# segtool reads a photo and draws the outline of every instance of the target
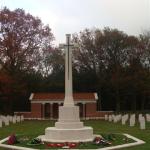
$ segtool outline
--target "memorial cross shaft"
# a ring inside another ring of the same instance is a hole
[[[65,95],[64,106],[74,106],[73,93],[72,77],[72,49],[74,46],[75,45],[71,44],[71,36],[70,34],[66,34],[66,44],[61,44],[61,47],[65,49]]]

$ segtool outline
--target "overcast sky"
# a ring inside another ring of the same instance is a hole
[[[55,43],[57,44],[65,41],[65,33],[73,33],[78,32],[86,28],[92,28],[94,27],[102,29],[107,26],[113,28],[117,28],[129,34],[136,35],[140,34],[145,30],[150,30],[150,0],[0,0],[0,5],[2,9],[5,6],[12,10],[16,8],[23,8],[27,12],[31,13],[32,15],[37,16],[42,20],[44,24],[49,24],[55,37]]]

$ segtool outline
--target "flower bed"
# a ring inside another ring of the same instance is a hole
[[[67,142],[63,143],[59,143],[41,142],[39,139],[35,138],[31,138],[34,136],[26,135],[14,135],[10,136],[8,140],[5,144],[19,146],[30,148],[41,149],[59,149],[63,148],[80,149],[96,149],[105,147],[119,145],[134,142],[132,139],[128,138],[125,136],[121,134],[107,134],[103,133],[101,134],[103,138],[99,137],[97,137],[91,142],[83,142],[73,143]],[[12,141],[9,139],[14,139],[15,142],[13,143],[8,142],[8,141]]]

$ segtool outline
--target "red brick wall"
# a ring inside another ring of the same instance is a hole
[[[86,106],[86,117],[91,117],[95,114],[96,110],[96,103],[87,103]]]
[[[34,119],[38,118],[42,118],[43,117],[42,112],[42,104],[35,103],[31,103],[31,112],[17,112],[14,114],[19,115],[24,115],[24,118],[36,118]],[[82,113],[86,113],[86,117],[92,118],[99,117],[103,118],[105,115],[106,114],[111,114],[114,112],[110,111],[97,111],[96,108],[96,103],[87,103],[86,106],[86,111]]]
[[[31,118],[42,118],[42,114],[41,110],[42,104],[36,103],[31,103]]]
[[[86,106],[86,117],[104,117],[106,113],[107,114],[112,114],[112,111],[97,111],[96,108],[96,103],[87,103]]]
[[[31,112],[16,112],[13,114],[18,115],[23,115],[25,119],[26,118],[42,118],[42,111],[41,113],[42,107],[41,109],[42,105],[42,104],[35,103],[31,103]]]

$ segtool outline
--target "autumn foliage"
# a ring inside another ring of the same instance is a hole
[[[85,92],[96,92],[99,94],[99,98],[101,105],[101,109],[106,110],[111,110],[124,111],[128,110],[132,111],[139,110],[148,110],[150,107],[150,32],[148,31],[138,36],[131,36],[117,29],[108,28],[101,29],[86,29],[77,33],[73,34],[73,41],[78,47],[73,50],[73,73],[74,91]],[[31,92],[64,92],[64,51],[59,49],[58,47],[53,47],[52,42],[54,38],[50,28],[48,25],[44,25],[38,17],[35,17],[21,9],[17,9],[12,11],[7,8],[0,9],[0,66],[2,66],[0,73],[0,113],[4,104],[6,99],[12,103],[8,104],[12,106],[12,111],[29,109],[28,98]]]

